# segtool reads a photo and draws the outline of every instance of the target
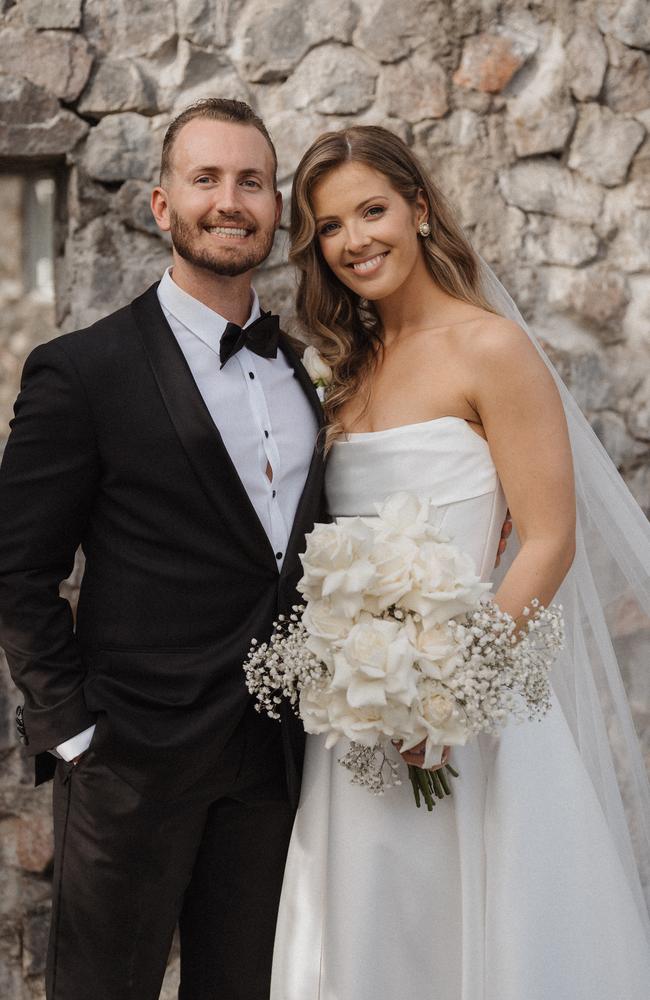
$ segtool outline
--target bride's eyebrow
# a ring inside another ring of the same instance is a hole
[[[354,211],[358,211],[371,202],[380,200],[385,201],[389,199],[384,195],[379,194],[365,199],[355,207]],[[337,217],[334,214],[329,216],[325,216],[317,217],[315,221],[317,225],[323,222],[323,221],[332,219]]]

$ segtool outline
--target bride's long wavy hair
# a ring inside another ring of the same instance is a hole
[[[309,335],[318,337],[319,349],[332,370],[333,379],[326,396],[325,411],[327,422],[326,451],[341,430],[337,415],[341,408],[363,385],[382,347],[382,330],[379,314],[374,303],[363,299],[340,281],[327,265],[320,250],[312,201],[314,188],[330,171],[347,162],[361,162],[381,172],[404,199],[413,205],[421,191],[427,205],[430,236],[420,240],[425,262],[432,277],[439,287],[456,298],[490,311],[494,311],[482,292],[478,259],[455,219],[451,209],[414,154],[400,138],[385,128],[374,126],[353,126],[340,131],[324,133],[315,140],[303,156],[296,171],[292,189],[289,258],[299,271],[297,310],[299,320]]]

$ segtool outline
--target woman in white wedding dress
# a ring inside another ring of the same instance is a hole
[[[379,799],[353,784],[336,760],[346,748],[325,751],[322,738],[308,737],[302,796],[287,862],[274,959],[271,1000],[646,1000],[650,992],[650,953],[645,912],[621,803],[593,781],[597,742],[576,721],[582,712],[584,659],[557,681],[574,690],[540,722],[507,726],[498,737],[484,737],[452,751],[450,761],[461,774],[432,813],[416,809],[408,780]],[[497,314],[482,282],[480,264],[438,192],[403,142],[382,128],[358,127],[319,137],[302,159],[293,187],[292,256],[302,273],[297,305],[304,325],[321,336],[322,353],[334,371],[327,395],[328,437],[327,495],[331,515],[374,515],[376,504],[401,489],[432,498],[441,530],[472,556],[484,580],[491,576],[507,503],[521,544],[496,591],[496,603],[517,618],[534,596],[549,604],[570,569],[575,550],[575,443],[555,381],[528,335],[516,323]],[[570,648],[579,629],[569,600]],[[402,755],[409,763],[422,764],[422,750]],[[577,566],[581,573],[584,538],[579,529]],[[585,483],[578,474],[580,508]]]

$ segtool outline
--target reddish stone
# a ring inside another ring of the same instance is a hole
[[[453,82],[458,86],[489,93],[497,93],[503,90],[525,61],[525,56],[517,52],[512,40],[502,35],[483,33],[470,38],[465,45],[460,65],[453,77]]]
[[[51,816],[34,814],[21,817],[14,817],[2,823],[1,832],[4,861],[28,872],[40,874],[46,870],[53,858],[53,838]]]

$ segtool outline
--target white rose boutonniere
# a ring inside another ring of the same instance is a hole
[[[316,348],[310,345],[306,348],[302,358],[302,362],[309,376],[317,391],[320,400],[323,402],[326,388],[332,381],[332,371],[330,367],[324,360]]]

